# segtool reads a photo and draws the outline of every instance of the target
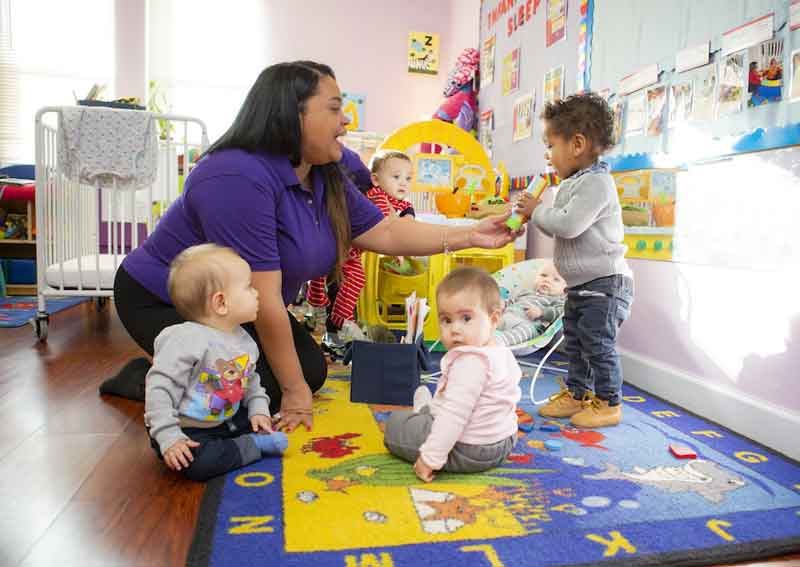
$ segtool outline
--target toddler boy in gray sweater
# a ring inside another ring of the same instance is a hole
[[[273,432],[269,411],[269,399],[255,370],[259,350],[252,338],[240,325],[256,318],[258,307],[258,292],[251,286],[251,268],[235,251],[212,243],[187,248],[172,262],[168,283],[170,296],[177,310],[187,321],[165,328],[155,339],[153,364],[146,377],[145,404],[145,421],[153,448],[171,470],[182,471],[189,479],[203,481],[259,460],[266,454],[281,454],[288,447],[285,433]]]
[[[616,187],[607,165],[599,160],[599,156],[612,146],[613,116],[606,102],[594,92],[572,96],[546,105],[541,115],[544,125],[545,158],[562,179],[552,207],[538,207],[540,200],[524,192],[518,203],[519,214],[531,219],[539,229],[555,239],[554,264],[568,285],[564,317],[564,346],[570,362],[566,387],[538,411],[545,417],[569,417],[573,426],[590,428],[617,425],[622,419],[621,396],[622,372],[616,347],[617,330],[628,317],[633,299],[633,275],[624,258],[627,248],[623,243],[624,230]]]

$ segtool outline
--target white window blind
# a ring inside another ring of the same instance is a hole
[[[261,0],[239,0],[225,4],[223,10],[218,0],[161,0],[150,3],[148,23],[148,75],[166,95],[168,108],[164,109],[179,114],[195,116],[206,122],[212,142],[221,135],[232,122],[248,90],[260,72],[270,61],[265,34],[268,2]]]
[[[94,83],[108,85],[103,97],[113,99],[114,61],[114,0],[82,0],[78,2],[59,0],[5,0],[9,6],[10,33],[17,66],[18,90],[17,109],[20,149],[17,161],[34,162],[34,117],[37,110],[43,106],[75,104],[74,94],[82,99]],[[0,105],[4,91],[0,88]]]

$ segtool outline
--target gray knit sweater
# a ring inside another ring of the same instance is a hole
[[[554,264],[566,282],[568,287],[573,287],[598,278],[619,274],[632,277],[632,273],[624,257],[628,247],[623,244],[624,228],[615,183],[605,163],[601,162],[578,172],[561,182],[552,208],[538,207],[534,212],[533,221],[538,228],[555,239]]]

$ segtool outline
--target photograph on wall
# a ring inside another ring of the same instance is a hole
[[[747,50],[748,58],[747,84],[748,97],[747,106],[752,107],[777,102],[782,99],[783,83],[783,50],[784,44],[783,39],[773,39],[752,47]]]
[[[419,191],[427,190],[434,191],[447,191],[451,190],[453,186],[454,170],[454,157],[449,155],[439,154],[414,154],[415,185],[414,190]]]
[[[625,135],[638,135],[643,133],[646,120],[646,102],[645,93],[640,91],[629,96],[627,100],[627,115]]]
[[[494,124],[494,116],[493,109],[488,109],[480,114],[479,129],[479,141],[490,159],[493,157],[493,146]]]
[[[745,88],[745,66],[744,64],[745,56],[744,52],[738,52],[724,58],[721,65],[718,92],[718,106],[717,108],[718,116],[724,116],[740,112],[743,108]]]
[[[668,123],[669,127],[672,128],[685,123],[689,121],[692,110],[693,98],[693,81],[684,81],[671,85],[670,90],[669,116]]]
[[[435,75],[438,73],[439,59],[439,35],[435,33],[415,32],[409,32],[408,39],[408,72],[431,75]]]
[[[646,95],[647,105],[646,109],[647,115],[647,123],[646,134],[649,136],[659,136],[663,131],[664,127],[666,104],[666,87],[662,85],[647,90]]]
[[[535,108],[535,90],[534,92],[520,97],[516,99],[513,105],[513,117],[512,142],[516,142],[531,137],[533,130],[533,116]]]
[[[515,48],[503,58],[502,81],[502,94],[506,95],[519,89],[520,69],[520,62],[521,48]]]
[[[567,9],[567,0],[547,0],[546,37],[546,46],[549,47],[558,42],[566,39]]]
[[[613,113],[613,123],[612,138],[614,146],[618,145],[622,141],[623,129],[623,122],[625,105],[623,99],[619,99],[611,103],[611,109]]]
[[[543,104],[563,99],[564,95],[564,77],[565,69],[563,65],[555,67],[545,73],[543,89]]]
[[[364,123],[365,111],[365,95],[361,95],[347,92],[342,92],[342,112],[348,117],[350,121],[346,128],[349,131],[359,131],[365,129]]]
[[[496,34],[483,41],[481,52],[480,69],[480,87],[482,88],[492,83],[494,79]]]
[[[791,73],[790,99],[795,100],[800,99],[800,48],[792,53],[791,62]]]
[[[716,64],[713,63],[699,69],[697,74],[695,83],[696,87],[692,108],[691,119],[695,121],[705,121],[713,119],[716,100],[717,72]]]

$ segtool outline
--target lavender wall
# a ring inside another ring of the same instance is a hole
[[[477,47],[480,5],[478,0],[410,0],[400,3],[376,2],[372,0],[352,0],[332,2],[328,0],[306,0],[289,4],[279,0],[268,1],[264,33],[267,37],[268,51],[265,63],[302,58],[322,61],[332,66],[343,90],[366,95],[366,129],[383,133],[388,133],[401,126],[430,116],[441,102],[443,83],[459,52],[466,47]],[[406,44],[409,30],[440,33],[440,73],[435,76],[409,74],[406,69]]]

